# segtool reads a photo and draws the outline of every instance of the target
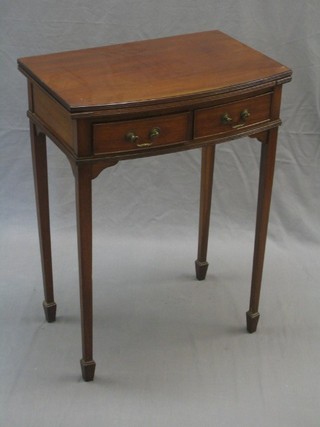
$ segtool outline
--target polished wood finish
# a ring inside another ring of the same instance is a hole
[[[144,145],[144,148],[151,148],[155,146],[163,146],[180,143],[186,141],[191,138],[188,134],[189,113],[184,113],[180,114],[173,114],[166,116],[156,116],[151,118],[136,120],[101,123],[93,125],[93,150],[94,154],[99,154],[138,150]],[[137,142],[129,141],[126,137],[130,132],[137,136]],[[159,133],[158,137],[150,138],[150,134],[153,129],[158,129]]]
[[[57,133],[57,137],[63,141],[64,143],[72,148],[73,134],[73,127],[71,118],[67,111],[56,101],[54,99],[48,98],[47,94],[39,87],[35,85],[32,92],[33,98],[34,110],[36,115],[45,123],[46,127]]]
[[[188,98],[197,98],[202,95],[227,92],[245,87],[254,87],[262,83],[271,82],[278,78],[287,77],[291,72],[284,66],[219,31],[205,32],[137,42],[81,50],[70,52],[65,52],[20,59],[20,66],[23,70],[63,104],[70,112],[113,108],[125,105],[147,105]]]
[[[237,132],[240,128],[244,129],[248,127],[270,121],[271,93],[265,94],[239,101],[225,104],[210,108],[197,110],[195,114],[195,126],[194,137],[197,138],[212,136],[222,134],[227,134],[229,135]],[[230,123],[224,123],[222,118],[226,114],[230,119]],[[244,119],[240,116],[246,111],[250,114],[248,118]]]
[[[53,291],[45,135],[49,137],[67,156],[75,176],[82,336],[82,352],[81,367],[84,380],[89,381],[94,378],[95,364],[93,360],[92,259],[92,182],[104,169],[124,160],[177,152],[197,148],[202,148],[202,160],[198,254],[196,265],[197,279],[204,280],[208,266],[207,255],[215,150],[217,144],[246,136],[256,138],[261,144],[261,164],[250,304],[247,316],[247,328],[249,332],[255,332],[259,317],[258,310],[276,150],[277,129],[281,122],[279,117],[282,85],[291,80],[291,70],[257,51],[218,31],[200,33],[32,57],[18,59],[18,67],[28,80],[29,112],[35,182],[45,298],[44,306],[48,322],[54,320],[56,307]]]

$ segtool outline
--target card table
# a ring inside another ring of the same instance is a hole
[[[48,322],[54,322],[56,315],[56,304],[54,299],[50,234],[46,141],[46,136],[57,145],[69,159],[75,178],[82,340],[82,376],[85,381],[93,380],[96,365],[93,358],[92,259],[92,181],[105,169],[121,161],[194,149],[202,149],[198,253],[195,265],[197,280],[205,279],[208,266],[207,252],[215,151],[216,145],[247,136],[254,138],[261,144],[260,170],[250,302],[246,316],[248,333],[255,332],[259,318],[258,310],[275,162],[282,85],[291,80],[291,69],[219,31],[207,31],[157,39],[28,57],[18,59],[18,68],[27,77],[29,104],[28,115],[30,123],[32,153],[44,289],[44,312]]]

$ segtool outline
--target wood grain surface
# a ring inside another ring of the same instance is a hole
[[[18,60],[19,69],[37,82],[70,111],[78,111],[99,108],[120,107],[124,105],[148,104],[183,99],[187,97],[214,94],[253,86],[277,79],[287,78],[292,72],[286,67],[219,31],[208,31],[197,33],[152,40],[140,41],[123,44],[23,58]]]

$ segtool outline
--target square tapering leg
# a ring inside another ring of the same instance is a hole
[[[91,165],[84,165],[76,166],[75,170],[76,186],[77,233],[78,239],[79,275],[80,298],[81,318],[82,344],[82,358],[81,363],[83,379],[87,381],[93,380],[95,367],[95,363],[93,360],[93,318],[92,285],[92,184]]]
[[[212,195],[213,177],[215,153],[215,145],[211,145],[202,148],[201,182],[200,187],[200,198],[199,221],[198,253],[197,259],[195,262],[197,280],[203,280],[205,279],[208,267],[207,256],[207,252],[209,232],[210,223],[211,203]]]
[[[261,288],[262,277],[264,260],[267,234],[272,190],[274,172],[277,141],[277,128],[269,130],[266,142],[262,143],[261,151],[260,168],[259,188],[258,199],[256,223],[255,241],[253,262],[251,290],[249,310],[247,313],[247,327],[249,334],[256,331],[258,322],[260,315],[258,311]]]
[[[38,225],[40,248],[42,268],[44,295],[44,299],[43,305],[46,319],[49,323],[55,321],[56,315],[56,304],[54,300],[52,265],[50,228],[49,203],[48,187],[47,166],[47,160],[46,139],[44,134],[38,131],[34,124],[30,121],[30,129],[33,167],[35,190],[35,195],[37,210]]]

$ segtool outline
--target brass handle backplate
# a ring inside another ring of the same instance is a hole
[[[147,147],[151,146],[156,138],[160,135],[160,128],[156,127],[155,127],[150,130],[149,135],[149,141],[141,142],[139,142],[141,138],[132,131],[128,132],[125,136],[125,139],[130,142],[136,144],[136,146],[140,148]]]
[[[230,117],[228,113],[226,113],[222,115],[221,118],[221,122],[224,124],[231,124],[233,120],[232,117]]]
[[[246,121],[250,116],[250,111],[249,113],[248,109],[244,109],[246,110],[241,111],[240,116],[241,120]]]
[[[149,134],[149,138],[152,140],[156,138],[160,135],[160,128],[158,127],[156,127],[152,129]]]
[[[133,132],[128,132],[125,137],[126,140],[130,142],[135,143],[139,140],[139,136],[137,135]]]

